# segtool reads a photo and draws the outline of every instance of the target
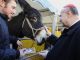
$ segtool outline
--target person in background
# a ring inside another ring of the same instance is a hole
[[[64,6],[62,10],[61,11],[60,19],[63,24],[65,27],[64,31],[63,31],[61,36],[58,38],[55,37],[57,36],[52,35],[47,38],[49,40],[46,40],[50,42],[48,43],[54,44],[54,47],[49,51],[50,50],[45,50],[39,53],[39,55],[43,55],[41,56],[45,57],[45,60],[80,60],[80,23],[78,11],[76,7],[77,6],[72,5],[74,4],[69,4],[65,6]]]
[[[20,56],[24,56],[27,52],[26,53],[26,48],[20,49],[21,50],[16,50],[12,48],[10,48],[10,43],[13,42],[11,43],[15,42],[12,40],[15,40],[15,38],[17,43],[17,39],[14,37],[10,35],[8,29],[7,22],[10,21],[14,14],[15,14],[16,10],[16,0],[0,0],[0,60],[14,60],[20,57]]]

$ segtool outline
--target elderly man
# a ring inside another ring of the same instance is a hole
[[[48,52],[47,50],[43,51],[40,53],[39,54],[46,57],[46,60],[80,60],[80,22],[77,9],[73,4],[68,4],[70,5],[66,5],[61,11],[60,19],[63,24],[65,27],[65,28],[62,34],[59,38],[57,38],[53,35],[51,35],[48,39],[51,44],[51,41],[55,42],[54,47]],[[51,39],[53,40],[50,40]]]

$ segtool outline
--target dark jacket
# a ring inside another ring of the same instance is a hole
[[[43,49],[47,49],[51,50],[56,43],[58,38],[52,34],[52,35],[47,38],[45,44],[45,48]]]
[[[52,47],[52,49],[48,54],[45,60],[80,60],[80,21],[77,22],[77,23],[72,26],[68,29],[65,29],[62,34],[60,38],[58,38],[56,43],[55,44],[53,49]],[[53,37],[53,39],[54,39],[54,38]],[[56,41],[56,40],[55,39],[55,41]]]
[[[19,58],[19,53],[20,55],[19,51],[15,50],[10,48],[10,42],[11,42],[15,39],[11,39],[14,38],[10,36],[8,31],[7,22],[6,24],[7,20],[7,17],[5,15],[1,14],[0,15],[0,60],[15,60],[18,56]]]

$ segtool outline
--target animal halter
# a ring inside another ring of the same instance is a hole
[[[24,23],[26,20],[28,24],[32,31],[34,39],[36,37],[36,33],[40,30],[44,29],[44,26],[40,28],[37,29],[33,28],[29,20],[25,17],[24,22],[23,20],[22,29],[24,25]],[[34,32],[35,29],[36,32]]]

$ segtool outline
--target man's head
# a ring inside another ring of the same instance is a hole
[[[65,7],[61,10],[61,14],[60,17],[61,21],[66,27],[70,27],[69,24],[73,23],[71,22],[75,20],[76,20],[76,19],[78,15],[78,11],[76,7],[72,4],[71,4],[64,6]]]
[[[2,6],[2,10],[3,14],[7,15],[10,19],[16,12],[16,1],[14,0],[2,0],[3,5]]]

